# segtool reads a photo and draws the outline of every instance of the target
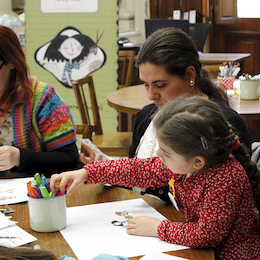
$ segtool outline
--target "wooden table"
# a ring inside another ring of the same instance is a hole
[[[140,85],[132,86],[111,92],[107,97],[108,103],[110,107],[114,108],[119,111],[132,114],[135,114],[143,108],[144,106],[152,103],[152,101],[148,99],[147,93],[144,85],[142,84]],[[255,100],[240,100],[239,97],[232,97],[230,101],[231,101],[231,105],[243,118],[248,119],[260,120],[260,103],[259,99]]]
[[[199,53],[199,58],[202,64],[203,65],[207,65],[222,64],[222,63],[227,61],[242,62],[246,59],[250,57],[252,55],[249,53],[201,53],[200,55]]]
[[[243,61],[251,56],[251,53],[199,53],[199,58],[202,64],[220,64],[226,61],[243,62]],[[135,50],[136,54],[139,51],[138,46],[136,46],[132,48],[120,48],[120,50]],[[135,61],[137,58],[137,56],[135,56]]]
[[[107,97],[107,99],[109,106],[121,112],[132,114],[134,115],[144,107],[144,106],[153,103],[148,98],[147,93],[143,84],[139,85],[133,86],[111,92]],[[248,127],[252,137],[252,141],[260,141],[260,103],[259,99],[255,100],[240,100],[239,97],[232,97],[230,101],[231,107],[235,110],[242,116],[246,123]]]
[[[142,198],[167,218],[173,221],[184,221],[183,216],[178,212],[175,209],[172,205],[168,205],[164,202],[156,198],[151,197],[147,195],[141,195],[138,193],[127,189],[116,187],[106,187],[100,184],[94,185],[86,185],[82,184],[70,197],[66,198],[68,207],[75,206],[86,205],[105,202],[117,201],[129,199]],[[64,239],[60,232],[46,233],[40,233],[32,231],[30,227],[28,207],[27,203],[22,203],[11,205],[12,210],[13,209],[17,211],[11,214],[14,221],[18,221],[17,225],[37,238],[38,240],[27,245],[28,246],[32,247],[37,244],[41,246],[41,249],[52,251],[58,259],[65,254],[72,257],[76,258],[76,257],[72,250]],[[168,252],[166,254],[187,258],[191,260],[214,260],[214,253],[212,249],[186,249],[184,250]],[[141,256],[129,258],[132,260],[136,260],[141,258]]]
[[[108,105],[113,108],[121,112],[132,114],[134,115],[139,111],[146,105],[153,103],[152,101],[148,99],[147,92],[143,83],[139,85],[123,88],[110,93],[107,97]]]

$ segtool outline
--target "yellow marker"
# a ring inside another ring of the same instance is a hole
[[[172,192],[173,198],[175,197],[175,193],[174,184],[175,180],[173,179],[172,179],[167,183],[172,187],[173,193]]]

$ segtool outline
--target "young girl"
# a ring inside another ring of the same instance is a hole
[[[132,235],[155,236],[168,242],[194,247],[214,247],[218,259],[260,259],[260,234],[257,230],[254,218],[260,207],[258,184],[259,173],[255,165],[250,161],[250,157],[234,132],[232,126],[226,120],[219,107],[214,102],[199,96],[178,98],[164,107],[153,120],[159,145],[157,153],[158,157],[147,159],[123,159],[115,161],[93,162],[76,171],[65,172],[51,177],[51,187],[53,191],[56,182],[60,181],[60,190],[65,193],[65,186],[68,182],[72,183],[67,192],[69,196],[83,181],[89,184],[98,183],[107,183],[132,187],[159,187],[169,182],[172,200],[176,201],[178,209],[186,219],[186,223],[172,222],[168,220],[161,221],[148,217],[140,216],[130,220],[127,226],[127,233]]]

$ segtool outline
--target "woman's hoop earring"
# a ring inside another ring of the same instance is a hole
[[[197,169],[197,167],[198,166],[194,165],[194,169]]]
[[[193,80],[190,80],[190,83],[191,87],[195,85],[193,84],[195,84]]]

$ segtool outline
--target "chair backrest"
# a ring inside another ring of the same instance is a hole
[[[184,32],[189,33],[189,21],[187,20],[182,20],[164,19],[146,19],[145,22],[146,38],[151,34],[159,29],[167,27],[174,27],[182,29]]]
[[[189,27],[189,32],[193,39],[196,45],[198,50],[202,52],[205,44],[208,33],[211,26],[211,22],[207,22],[209,23],[200,23],[190,24]]]
[[[76,81],[72,81],[72,87],[73,87],[76,98],[77,103],[82,121],[83,124],[88,126],[87,133],[87,134],[91,140],[92,134],[93,133],[95,133],[95,135],[99,135],[103,134],[103,132],[98,107],[94,84],[92,76],[88,76],[84,78]],[[92,110],[92,116],[88,113]],[[90,99],[90,105],[88,106],[89,101]],[[88,90],[88,95],[87,92],[87,88]]]
[[[82,137],[82,139],[87,139],[87,138],[91,139],[92,136],[91,127],[87,126],[89,125],[81,124],[82,125],[77,124],[76,127],[76,133],[77,135],[81,135]]]
[[[118,54],[119,60],[118,58],[119,68],[120,74],[118,75],[119,89],[122,88],[130,86],[132,81],[132,77],[134,66],[135,51],[133,50],[120,50],[119,49]]]
[[[83,125],[85,124],[79,125],[77,123],[76,128],[76,133],[77,135],[81,135],[81,139],[85,139],[90,138],[88,139],[92,140],[92,131],[91,127],[87,126],[89,125]],[[87,154],[82,144],[79,146],[81,146],[80,148],[80,152]]]

